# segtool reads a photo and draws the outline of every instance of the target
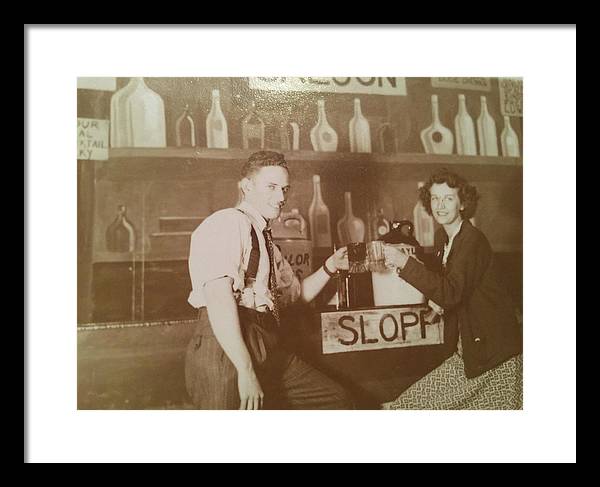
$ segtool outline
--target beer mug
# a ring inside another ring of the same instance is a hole
[[[348,243],[347,246],[349,266],[349,272],[352,274],[365,272],[368,270],[366,266],[366,244],[363,242],[354,242],[352,243]]]
[[[373,272],[383,272],[386,270],[385,261],[384,246],[384,242],[380,240],[372,241],[366,244],[366,267],[368,271]]]

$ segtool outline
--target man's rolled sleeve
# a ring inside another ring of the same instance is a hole
[[[207,282],[224,277],[230,277],[233,281],[232,291],[242,290],[244,286],[243,254],[244,250],[243,240],[244,228],[249,226],[244,217],[235,210],[229,209],[217,212],[205,220],[192,234],[190,246],[189,271],[192,283],[192,291],[188,299],[189,303],[195,307],[200,307],[206,304],[204,297],[203,288]],[[249,228],[245,228],[245,233],[249,232]]]

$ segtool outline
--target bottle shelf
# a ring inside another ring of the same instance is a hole
[[[292,162],[339,162],[361,164],[381,163],[386,164],[466,164],[512,166],[522,166],[522,157],[482,156],[477,155],[469,156],[452,154],[448,155],[416,153],[376,153],[323,152],[303,151],[282,151],[287,161]],[[109,160],[130,159],[185,159],[215,161],[239,161],[246,160],[255,150],[233,149],[215,149],[183,147],[169,147],[165,148],[114,148],[109,151]]]
[[[97,179],[125,180],[184,179],[198,177],[237,177],[241,163],[248,159],[253,150],[192,148],[166,147],[168,148],[128,148],[110,149],[108,161],[95,161]],[[472,170],[490,172],[490,177],[495,177],[500,173],[512,173],[522,170],[522,158],[506,157],[446,155],[415,153],[361,153],[298,151],[284,151],[283,153],[292,170],[300,172],[311,171],[319,174],[358,172],[363,174],[375,168],[380,173],[412,171],[427,173],[437,167],[452,166],[459,168],[467,175]]]

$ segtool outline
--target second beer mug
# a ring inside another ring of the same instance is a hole
[[[366,244],[366,267],[368,271],[375,272],[384,272],[386,269],[385,265],[384,242],[380,240],[372,241]]]

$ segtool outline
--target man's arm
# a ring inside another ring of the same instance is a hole
[[[240,409],[261,409],[262,405],[264,394],[254,370],[250,354],[243,340],[237,306],[232,290],[233,280],[229,277],[224,277],[207,282],[204,286],[204,291],[209,319],[216,338],[227,356],[236,367],[238,378],[238,387],[240,398]]]
[[[312,301],[322,290],[329,281],[330,277],[321,266],[319,269],[309,276],[302,280],[301,287],[301,299],[306,302]],[[328,270],[334,273],[340,270],[349,268],[348,263],[347,250],[346,246],[339,249],[324,262]]]

